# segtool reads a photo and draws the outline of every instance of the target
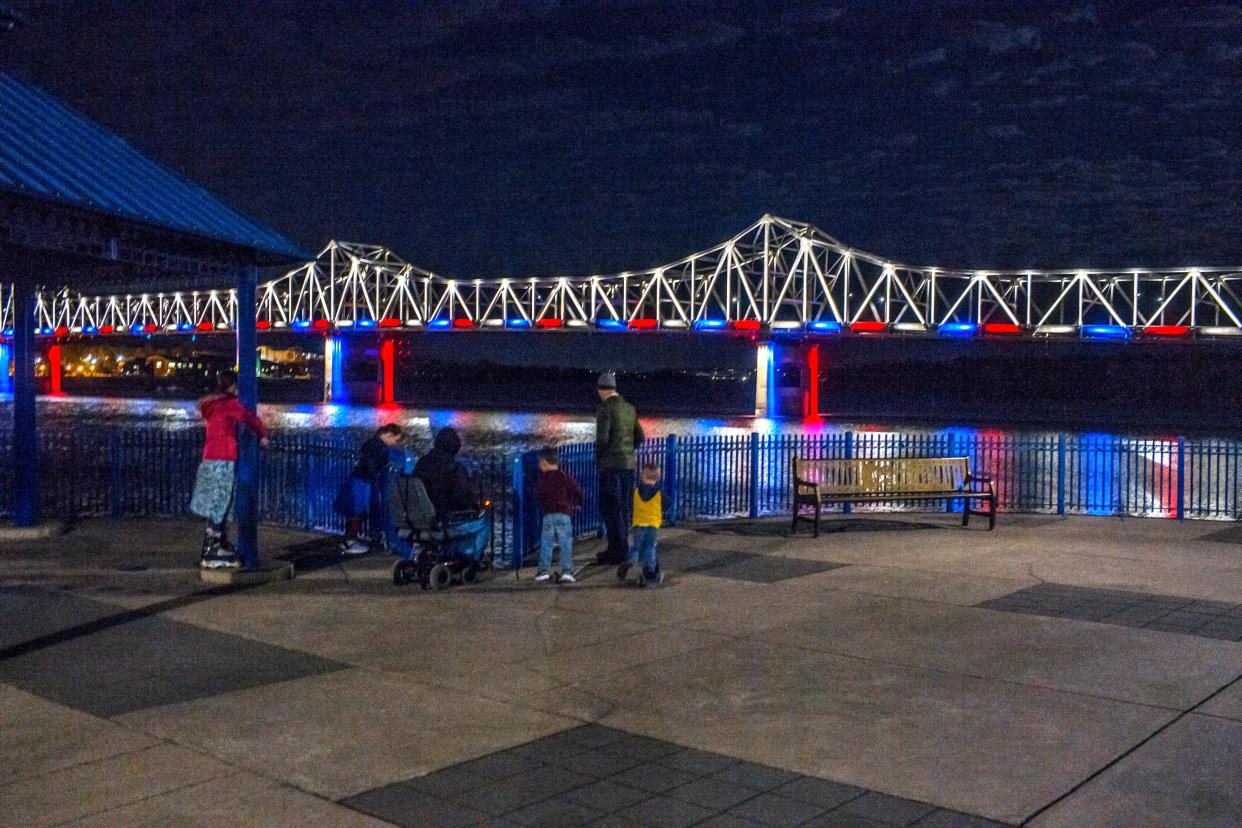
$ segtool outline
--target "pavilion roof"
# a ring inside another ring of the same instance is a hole
[[[141,152],[115,134],[35,87],[0,71],[0,191],[177,232],[234,248],[251,249],[267,259],[305,260],[311,257],[282,236],[238,213],[194,183]]]

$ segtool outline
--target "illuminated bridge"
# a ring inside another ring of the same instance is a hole
[[[1242,335],[1242,267],[1205,267],[999,271],[913,266],[853,249],[809,224],[767,215],[725,242],[665,265],[608,275],[462,279],[444,277],[409,264],[384,247],[333,241],[314,260],[258,287],[258,328],[314,332],[368,328],[423,329],[557,329],[741,331],[756,334],[802,333],[808,336],[865,334],[1020,337],[1072,337],[1122,339],[1214,338]],[[46,336],[207,332],[232,328],[235,318],[236,294],[228,289],[177,293],[89,296],[60,292],[38,298],[39,334]],[[7,295],[1,324],[8,329],[11,310]]]
[[[556,331],[740,333],[757,340],[756,413],[818,414],[819,343],[838,336],[922,336],[1203,342],[1242,336],[1242,268],[1196,267],[1114,270],[970,270],[908,265],[851,248],[809,224],[766,215],[731,239],[682,259],[648,269],[607,275],[461,279],[442,276],[409,264],[384,247],[333,241],[315,259],[257,287],[257,331],[318,334],[324,337],[324,400],[344,400],[345,332],[380,335],[376,400],[394,401],[394,334],[421,331]],[[236,291],[219,290],[90,296],[63,291],[37,297],[37,334],[47,340],[54,390],[59,389],[59,341],[75,337],[198,334],[232,331],[236,324]],[[801,404],[779,404],[775,376],[777,357],[770,342],[789,341],[800,365]],[[3,325],[7,335],[11,301],[5,301]]]

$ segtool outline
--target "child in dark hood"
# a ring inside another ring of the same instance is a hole
[[[382,523],[385,512],[382,502],[390,463],[390,451],[404,440],[404,432],[400,425],[388,424],[383,426],[361,446],[358,462],[337,498],[336,509],[346,517],[346,529],[343,552],[348,555],[363,554],[370,550],[370,545],[362,541],[360,536],[363,525],[369,514],[373,522]],[[383,527],[372,525],[371,534],[377,540],[383,536]]]
[[[432,450],[419,460],[414,469],[414,475],[421,480],[438,517],[442,518],[451,513],[465,511],[478,512],[479,504],[468,474],[461,462],[456,459],[462,445],[460,437],[453,428],[447,427],[440,430],[435,436]]]

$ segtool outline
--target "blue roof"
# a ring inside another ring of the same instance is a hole
[[[291,259],[312,258],[283,237],[237,213],[197,185],[138,151],[116,134],[67,107],[47,93],[0,72],[0,189],[111,215]]]

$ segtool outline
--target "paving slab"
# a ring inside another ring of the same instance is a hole
[[[1196,709],[1196,712],[1235,720],[1242,722],[1242,679],[1234,682]]]
[[[0,679],[60,703],[103,716],[202,697],[274,681],[339,669],[345,665],[286,648],[276,647],[143,613],[126,612],[77,596],[35,590],[25,594],[7,596],[24,615],[9,618],[9,636],[29,642],[38,636],[16,631],[26,628],[42,632],[48,624],[39,614],[41,605],[48,602],[65,627],[28,651],[10,652],[0,662]]]
[[[1242,755],[1242,723],[1189,713],[1032,822],[1038,828],[1093,828],[1097,826],[1126,826],[1132,828],[1183,826],[1231,828],[1237,825],[1242,809]]]
[[[877,565],[857,565],[836,569],[813,577],[818,586],[886,597],[915,599],[932,602],[969,606],[1014,592],[1038,582],[1030,578],[993,578]]]
[[[1170,711],[1004,682],[798,650],[766,642],[740,642],[695,651],[581,685],[582,693],[600,700],[603,723],[698,748],[1009,822],[1018,821],[1173,718]],[[571,699],[565,707],[580,708],[582,699]]]
[[[0,786],[0,812],[6,824],[23,826],[52,825],[97,814],[125,804],[229,774],[231,770],[227,765],[191,750],[170,745],[155,746],[74,766],[66,769]]]
[[[382,828],[391,824],[321,798],[251,773],[240,772],[213,779],[75,820],[73,825],[85,828],[149,828],[153,826],[176,826],[180,828],[207,828],[244,823],[272,828]]]
[[[156,745],[156,739],[108,721],[50,701],[5,684],[0,684],[0,785]]]
[[[520,743],[577,724],[565,718],[509,705],[464,692],[445,693],[444,689],[400,677],[361,669],[349,669],[124,715],[117,720],[128,726],[204,750],[224,760],[334,800]]]
[[[1184,710],[1189,709],[1242,673],[1242,644],[1197,638],[1191,639],[1144,630],[968,607],[877,598],[846,613],[831,614],[764,632],[763,640],[823,651],[1011,681]]]

